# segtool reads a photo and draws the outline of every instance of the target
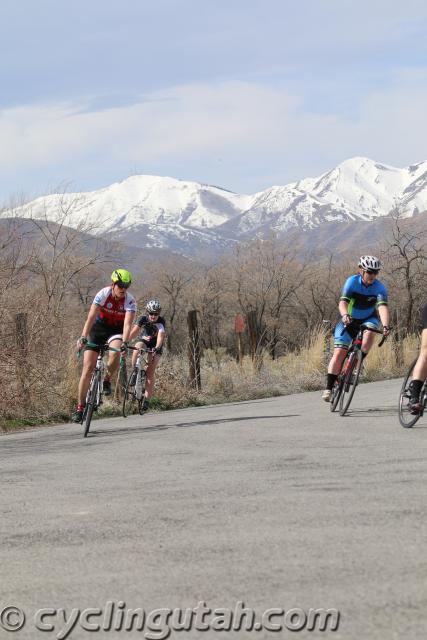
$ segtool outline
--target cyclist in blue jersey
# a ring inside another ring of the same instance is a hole
[[[337,378],[347,351],[353,339],[357,334],[359,327],[362,323],[377,329],[379,328],[379,320],[382,324],[384,336],[388,336],[390,332],[389,321],[388,299],[386,287],[377,278],[381,265],[379,259],[374,256],[360,256],[359,263],[359,272],[346,280],[343,288],[338,307],[341,318],[335,327],[334,336],[334,351],[328,367],[327,380],[327,385],[322,394],[322,399],[329,403],[333,386]],[[373,344],[375,333],[368,330],[363,334],[362,351],[362,357],[366,356]]]

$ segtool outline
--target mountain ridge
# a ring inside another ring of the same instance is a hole
[[[116,235],[120,240],[140,247],[160,248],[188,255],[209,254],[223,251],[237,242],[274,233],[283,238],[292,230],[308,231],[325,226],[360,220],[369,222],[388,216],[392,210],[399,210],[401,217],[411,217],[427,209],[427,160],[400,169],[362,157],[354,157],[345,161],[318,177],[304,179],[281,186],[274,186],[251,195],[241,194],[209,184],[158,176],[132,176],[96,191],[80,193],[66,193],[44,196],[15,209],[12,215],[57,221],[59,216],[66,215],[66,224],[75,228],[86,227],[95,235]],[[10,217],[11,210],[3,210],[1,217]]]

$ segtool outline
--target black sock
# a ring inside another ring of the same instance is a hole
[[[362,352],[362,363],[363,361],[368,354],[362,351],[361,354]]]
[[[410,386],[411,392],[415,397],[419,398],[419,397],[424,381],[415,379],[411,382]]]
[[[327,376],[327,389],[332,390],[333,387],[335,382],[336,381],[338,376],[335,374],[328,373]]]

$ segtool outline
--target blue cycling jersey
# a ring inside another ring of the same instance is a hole
[[[354,318],[360,320],[364,320],[375,314],[376,308],[383,304],[387,305],[388,301],[388,297],[386,288],[380,281],[376,280],[369,286],[364,285],[361,274],[356,274],[348,278],[344,285],[340,299],[348,302],[348,313]]]

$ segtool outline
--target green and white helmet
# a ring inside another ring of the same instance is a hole
[[[132,283],[132,278],[131,274],[128,270],[119,268],[113,271],[111,277],[112,282],[115,283],[128,286]]]

